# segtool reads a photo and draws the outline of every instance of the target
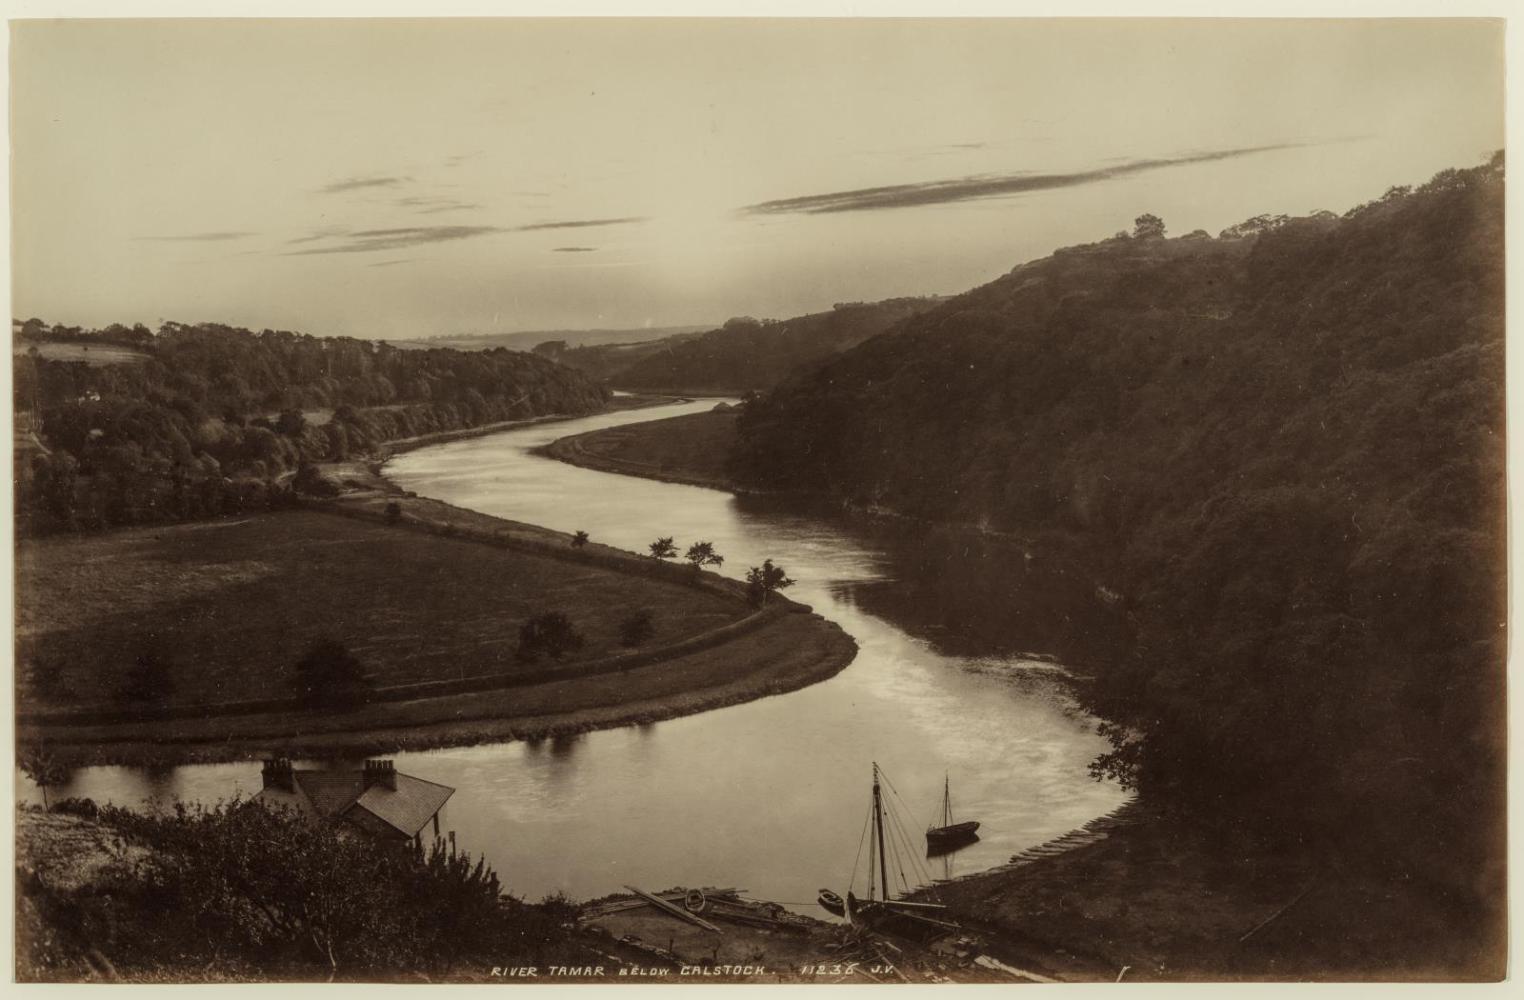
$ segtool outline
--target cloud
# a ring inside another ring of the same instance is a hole
[[[343,240],[330,245],[290,251],[284,255],[304,255],[381,252],[432,243],[447,242],[495,234],[605,226],[646,221],[643,217],[555,221],[511,227],[486,225],[420,226],[352,231],[336,230],[317,230],[306,236],[291,240],[292,245],[331,239]]]
[[[397,199],[395,203],[401,207],[414,209],[417,214],[434,214],[446,212],[476,209],[481,208],[480,204],[463,202],[456,199],[446,197],[408,196]]]
[[[258,235],[257,233],[248,231],[215,231],[191,234],[134,237],[139,241],[202,242],[218,242],[236,240]]]
[[[392,260],[377,262],[366,265],[368,267],[387,267],[412,262],[424,258],[404,258]]]
[[[540,223],[516,227],[513,231],[522,232],[545,230],[595,227],[639,223],[648,221],[648,217],[625,217],[620,218],[556,221]]]
[[[285,255],[301,255],[375,252],[393,250],[426,244],[452,241],[511,231],[495,226],[425,226],[355,231],[344,236],[345,242],[336,245],[289,252]]]
[[[563,253],[576,253],[595,252],[598,248],[579,246],[554,247],[552,252]]]
[[[289,240],[288,244],[294,245],[318,241],[348,234],[348,229],[340,227],[327,227],[322,229],[313,230],[307,235]]]
[[[318,189],[319,194],[335,194],[364,189],[374,188],[393,187],[408,182],[411,178],[400,176],[371,176],[367,177],[353,177],[331,183]]]
[[[1025,172],[1000,175],[984,175],[945,180],[860,189],[772,200],[744,207],[743,214],[766,215],[789,214],[819,214],[890,209],[967,201],[1098,183],[1140,173],[1176,166],[1217,161],[1300,146],[1293,143],[1201,152],[1163,159],[1128,160],[1111,166],[1076,172],[1043,174]]]

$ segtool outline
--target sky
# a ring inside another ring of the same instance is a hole
[[[1106,238],[1146,211],[1164,218],[1171,234],[1220,229],[1259,213],[1339,212],[1448,167],[1477,165],[1504,145],[1501,21],[760,20],[596,19],[41,21],[11,22],[12,315],[74,325],[203,321],[384,339],[521,330],[719,324],[732,315],[784,318],[850,301],[965,291],[1060,246]]]

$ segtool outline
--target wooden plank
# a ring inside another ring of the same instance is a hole
[[[724,934],[721,929],[684,909],[677,907],[658,897],[630,885],[626,884],[626,888],[637,895],[643,898],[663,911],[718,934]]]

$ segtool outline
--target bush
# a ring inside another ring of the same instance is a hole
[[[400,504],[396,501],[390,501],[385,505],[384,516],[384,520],[387,525],[395,525],[400,522],[402,515],[402,509]]]
[[[521,661],[532,662],[542,654],[548,654],[553,660],[559,660],[567,653],[582,649],[585,640],[564,613],[556,611],[541,614],[529,620],[521,627],[516,655]]]
[[[133,666],[129,671],[119,694],[123,700],[138,702],[157,702],[166,698],[174,691],[174,682],[167,659],[155,643],[144,646],[135,657]]]
[[[620,643],[626,647],[637,647],[649,639],[654,634],[653,615],[650,610],[642,609],[623,620],[619,625]]]
[[[33,883],[23,887],[30,926],[18,927],[19,964],[43,974],[72,949],[96,948],[119,969],[171,974],[172,979],[204,978],[210,971],[245,968],[282,979],[367,978],[407,972],[438,974],[481,963],[565,961],[578,953],[567,929],[566,909],[553,900],[534,906],[504,895],[498,877],[484,862],[437,840],[428,851],[356,837],[343,823],[314,823],[292,810],[259,807],[237,800],[210,808],[178,806],[172,811],[144,815],[109,805],[92,811],[113,832],[153,850],[153,864],[125,868],[113,875],[109,895],[90,894],[89,905],[108,910],[93,916],[112,930],[83,941],[67,930],[80,922],[82,900]],[[39,956],[39,946],[63,955]]]
[[[300,468],[293,480],[292,486],[296,492],[312,496],[325,497],[336,497],[341,491],[340,486],[332,480],[324,476],[316,466],[311,464],[304,464]]]
[[[294,684],[303,700],[314,707],[349,707],[363,702],[372,691],[372,684],[362,664],[343,643],[333,639],[324,639],[317,641],[296,664],[294,670]]]

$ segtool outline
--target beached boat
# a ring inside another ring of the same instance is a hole
[[[944,854],[978,840],[977,831],[980,825],[979,821],[968,821],[958,822],[954,820],[950,796],[950,778],[944,778],[944,798],[940,825],[934,824],[928,827],[926,834],[928,855]]]
[[[840,895],[828,888],[821,888],[818,895],[817,901],[821,907],[836,916],[844,916],[846,904]]]

